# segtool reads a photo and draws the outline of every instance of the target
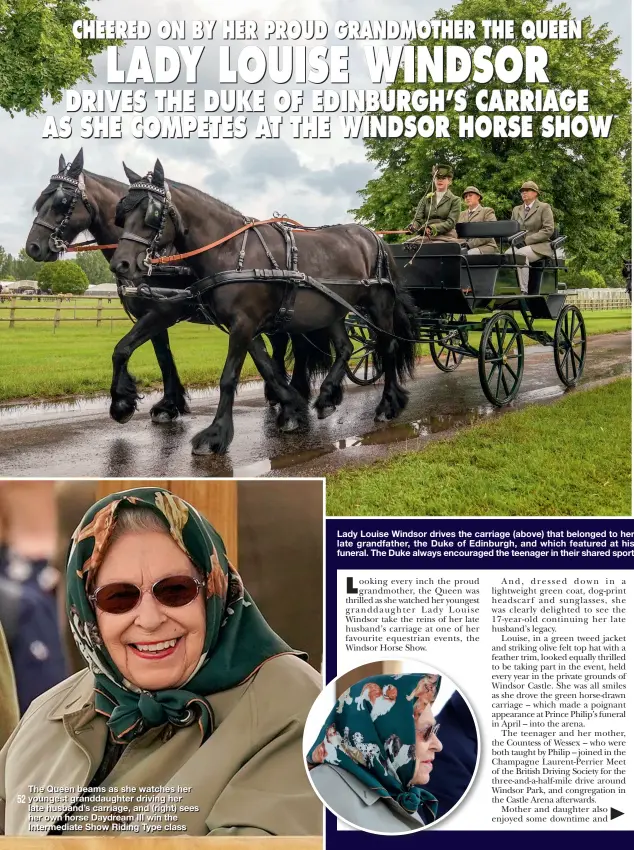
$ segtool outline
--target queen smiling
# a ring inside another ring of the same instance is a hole
[[[212,526],[191,506],[166,490],[142,488],[108,496],[89,510],[74,535],[68,561],[68,614],[73,636],[89,666],[35,700],[0,754],[0,834],[31,834],[148,832],[199,835],[296,835],[321,833],[321,809],[302,770],[301,737],[306,715],[320,688],[319,675],[267,625],[226,556],[222,540]],[[29,812],[30,785],[40,789],[42,813]],[[157,797],[166,811],[152,810]]]

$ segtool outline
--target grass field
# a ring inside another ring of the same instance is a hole
[[[376,516],[508,515],[517,516],[544,515],[631,515],[631,379],[621,379],[593,390],[577,392],[552,405],[507,414],[493,422],[482,423],[452,437],[429,444],[424,450],[329,476],[327,491],[327,515]]]
[[[71,395],[90,395],[108,392],[111,376],[111,356],[114,345],[130,326],[127,320],[109,323],[108,318],[124,316],[123,310],[114,300],[111,306],[104,305],[102,326],[96,327],[95,321],[62,322],[54,331],[51,311],[37,310],[18,312],[18,323],[10,329],[7,322],[0,322],[0,402],[28,398],[53,399]],[[170,330],[171,345],[182,381],[188,387],[217,385],[227,351],[227,336],[217,329],[183,322]],[[631,329],[631,310],[608,310],[589,313],[585,317],[589,334],[612,332]],[[131,370],[144,390],[160,385],[160,374],[151,344],[147,343],[134,354],[131,361]],[[248,357],[241,375],[243,381],[257,376],[257,371]],[[47,317],[48,322],[19,323],[20,315]],[[8,305],[5,301],[0,310],[0,317],[8,317]],[[62,316],[73,316],[73,306],[63,308]],[[538,322],[544,329],[552,331],[554,322]]]

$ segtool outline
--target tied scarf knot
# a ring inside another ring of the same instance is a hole
[[[151,727],[162,725],[170,719],[168,713],[165,708],[159,700],[155,699],[151,693],[142,693],[139,699],[138,708],[145,725]]]
[[[196,695],[180,690],[169,690],[158,693],[142,692],[136,699],[127,693],[125,701],[115,706],[107,722],[117,740],[127,743],[141,732],[150,728],[161,726],[168,722],[178,727],[193,725],[200,717],[204,738],[211,732],[211,711],[203,712],[187,705],[188,701],[207,703]]]
[[[405,791],[399,794],[396,798],[396,802],[406,811],[411,814],[416,812],[423,801],[423,792],[417,787],[411,787]]]

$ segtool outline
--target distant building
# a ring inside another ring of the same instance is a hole
[[[89,285],[84,295],[117,295],[117,287],[115,283],[102,283],[98,284]]]

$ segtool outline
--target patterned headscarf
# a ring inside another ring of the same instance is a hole
[[[319,736],[307,756],[309,768],[324,763],[335,765],[351,773],[383,798],[393,798],[408,814],[419,812],[426,823],[436,819],[437,799],[422,787],[410,784],[416,769],[416,719],[436,698],[440,685],[440,676],[436,674],[404,674],[400,675],[380,675],[365,679],[348,688],[340,697],[324,724]]]
[[[107,496],[88,510],[73,535],[67,566],[67,609],[72,634],[95,679],[95,710],[105,716],[114,739],[125,744],[148,729],[169,722],[179,727],[198,722],[204,741],[213,731],[213,714],[205,696],[231,688],[246,680],[267,660],[282,654],[306,655],[291,649],[269,626],[245,589],[238,573],[227,558],[223,541],[215,529],[194,507],[168,491],[155,488],[139,488]],[[163,521],[173,540],[190,559],[206,582],[206,632],[202,654],[197,666],[187,682],[180,687],[149,692],[141,689],[125,679],[113,662],[100,635],[94,610],[87,597],[95,589],[95,578],[115,529],[119,509],[150,508]]]

